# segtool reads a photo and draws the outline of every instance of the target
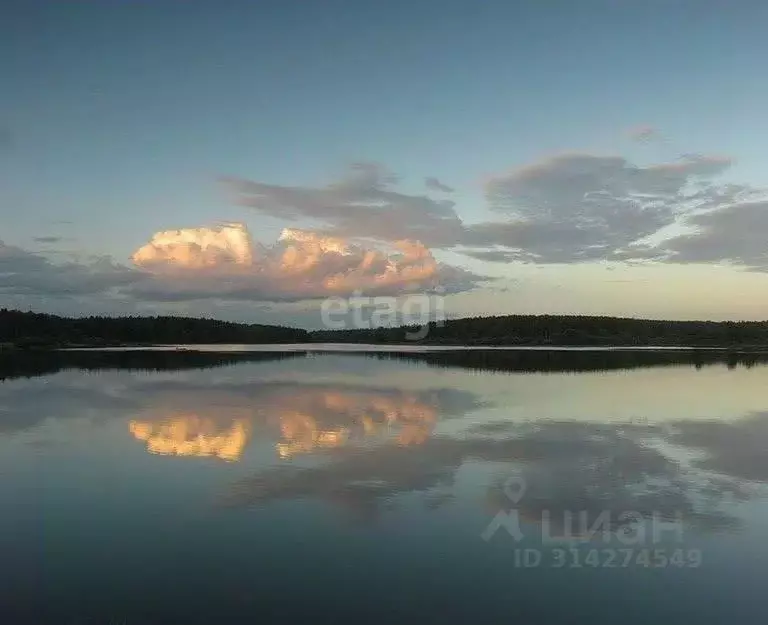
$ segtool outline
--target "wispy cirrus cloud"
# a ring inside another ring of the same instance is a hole
[[[658,129],[650,125],[642,124],[629,128],[626,134],[634,141],[643,143],[652,141],[661,137],[660,133]]]
[[[693,231],[667,240],[659,246],[666,255],[666,261],[682,264],[695,263],[727,263],[745,267],[757,271],[768,271],[768,245],[764,236],[768,229],[768,200],[758,201],[737,203],[715,210],[689,217],[685,222]]]
[[[499,218],[481,223],[464,223],[453,202],[436,200],[427,196],[406,194],[394,189],[397,179],[378,165],[357,164],[343,180],[320,187],[288,187],[241,180],[226,180],[239,203],[267,215],[288,220],[309,219],[327,236],[385,241],[416,239],[432,248],[457,250],[482,261],[571,264],[603,260],[622,261],[673,260],[665,250],[644,245],[646,239],[700,211],[721,208],[745,198],[752,192],[745,186],[717,183],[717,178],[731,166],[730,158],[709,155],[685,154],[675,161],[639,166],[620,156],[603,156],[586,153],[567,153],[536,162],[487,179],[484,189],[488,206]],[[433,190],[450,188],[435,179],[429,179]]]
[[[540,160],[487,179],[483,191],[494,219],[474,224],[462,220],[455,202],[400,190],[397,177],[380,165],[358,162],[340,179],[321,186],[285,186],[233,178],[224,180],[236,203],[301,228],[286,228],[280,240],[265,244],[255,242],[244,225],[208,226],[158,232],[133,253],[131,265],[104,258],[54,262],[47,255],[0,243],[0,295],[116,298],[138,304],[197,302],[298,302],[336,295],[396,295],[440,289],[452,294],[490,284],[483,276],[439,261],[434,250],[459,252],[485,262],[551,264],[574,264],[604,261],[643,263],[722,263],[768,272],[761,234],[768,224],[767,190],[719,181],[732,164],[730,158],[689,154],[671,162],[637,165],[620,156],[568,153]],[[446,193],[453,189],[435,178],[425,178],[427,190]],[[36,243],[58,243],[60,237],[40,235],[34,238]]]
[[[395,190],[396,177],[378,164],[359,163],[352,166],[347,175],[340,180],[321,187],[297,187],[273,185],[261,182],[226,177],[222,181],[234,195],[235,202],[263,214],[288,221],[305,220],[313,222],[313,229],[330,236],[349,238],[373,238],[384,241],[417,240],[428,246],[450,246],[460,239],[463,228],[461,220],[455,210],[455,203],[448,200],[436,200],[426,195],[412,195]]]
[[[434,191],[446,193],[453,193],[455,189],[441,182],[438,178],[434,177],[425,177],[425,185],[429,190]]]
[[[635,165],[620,157],[572,153],[547,159],[490,179],[484,186],[490,209],[510,217],[506,222],[491,222],[474,225],[465,229],[464,244],[476,247],[498,246],[506,249],[504,256],[497,249],[492,256],[536,263],[572,263],[617,259],[631,246],[673,224],[684,215],[699,209],[714,197],[712,180],[732,164],[727,158],[687,154],[674,162],[642,167]],[[731,199],[738,193],[734,188],[728,197],[719,197],[721,202]],[[468,253],[487,257],[486,249]]]
[[[86,262],[73,262],[55,263],[42,255],[0,242],[0,294],[58,296],[78,296],[102,294],[130,285],[141,279],[141,273],[135,269],[116,263],[108,257],[93,258]]]

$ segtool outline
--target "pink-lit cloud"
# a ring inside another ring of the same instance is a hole
[[[341,179],[319,186],[285,186],[239,179],[226,181],[235,203],[298,228],[285,228],[279,240],[264,244],[255,241],[242,223],[159,231],[133,253],[129,264],[107,258],[78,258],[56,249],[32,251],[0,243],[0,293],[6,305],[26,306],[28,301],[85,302],[74,310],[112,311],[151,307],[175,310],[187,305],[220,312],[226,306],[302,302],[334,296],[423,294],[440,288],[445,294],[466,291],[488,282],[484,277],[438,261],[442,251],[460,252],[481,261],[502,263],[575,264],[608,260],[618,262],[725,263],[761,271],[768,271],[757,226],[764,220],[766,191],[717,180],[732,165],[729,158],[690,154],[673,161],[639,166],[622,157],[574,152],[536,161],[488,178],[483,191],[494,218],[474,223],[462,221],[453,202],[397,189],[397,178],[378,165],[358,163]],[[428,177],[428,192],[448,192],[448,185]],[[54,245],[58,238],[40,233],[34,241]],[[657,236],[677,230],[676,239]]]
[[[429,292],[439,287],[447,292],[463,291],[474,287],[479,278],[468,272],[439,263],[422,243],[410,240],[396,241],[383,250],[353,244],[339,237],[328,237],[306,230],[285,229],[277,242],[269,247],[256,244],[243,224],[230,224],[225,226],[192,228],[158,233],[133,254],[132,260],[148,277],[130,290],[138,298],[170,301],[213,297],[238,300],[287,301],[352,295],[358,291],[366,295],[399,295],[410,292]]]

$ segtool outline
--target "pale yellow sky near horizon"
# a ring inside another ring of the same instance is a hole
[[[451,296],[451,302],[446,304],[446,311],[462,310],[462,316],[517,314],[567,314],[600,315],[685,320],[760,320],[768,318],[768,274],[717,265],[681,265],[663,264],[635,266],[617,264],[608,269],[609,265],[586,264],[582,265],[518,265],[509,275],[516,276],[508,281],[506,290],[466,293]]]

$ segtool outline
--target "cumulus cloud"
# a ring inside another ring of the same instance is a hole
[[[132,255],[133,266],[121,265],[105,257],[79,262],[54,262],[42,254],[0,243],[0,295],[54,297],[102,296],[102,302],[124,301],[137,306],[211,302],[300,302],[332,296],[369,295],[396,295],[440,289],[448,293],[467,291],[488,281],[481,276],[438,262],[432,250],[453,250],[485,262],[567,264],[601,261],[691,263],[726,262],[757,270],[768,270],[760,234],[768,224],[766,191],[735,184],[720,184],[716,178],[732,165],[728,158],[690,154],[668,163],[638,165],[618,156],[571,153],[548,158],[488,179],[483,189],[494,220],[467,224],[457,214],[454,202],[397,190],[397,178],[378,164],[356,163],[341,179],[322,186],[284,186],[238,179],[224,181],[238,203],[260,213],[302,226],[285,229],[279,240],[268,245],[255,242],[242,224],[160,231]],[[453,190],[435,177],[424,179],[428,190],[443,193]],[[663,236],[682,224],[691,231],[665,240]],[[35,236],[36,243],[56,243],[58,236]]]
[[[90,310],[103,310],[106,303],[122,302],[128,311],[137,305],[171,304],[178,305],[182,302],[297,302],[334,296],[375,295],[399,296],[410,293],[459,292],[475,288],[483,278],[468,271],[438,262],[426,246],[415,240],[397,240],[380,246],[360,245],[339,237],[329,237],[308,230],[286,229],[274,244],[264,245],[255,242],[243,224],[227,224],[222,226],[193,228],[158,232],[132,255],[133,266],[120,265],[107,257],[96,257],[81,261],[54,262],[45,255],[0,242],[0,295],[15,306],[35,298],[82,299]],[[49,237],[36,237],[41,242]]]
[[[429,190],[447,193],[453,193],[455,189],[443,183],[435,177],[425,177],[425,185]]]
[[[231,265],[250,266],[253,262],[254,252],[258,253],[245,227],[239,224],[233,224],[212,228],[205,227],[172,230],[155,233],[149,243],[135,251],[131,259],[137,266],[148,268],[178,267],[193,269]]]
[[[466,271],[439,263],[428,248],[418,241],[410,240],[395,241],[385,250],[352,244],[342,238],[323,236],[311,231],[286,228],[274,246],[262,246],[254,243],[246,227],[241,224],[230,224],[213,228],[203,227],[157,233],[148,244],[137,250],[132,257],[133,262],[152,276],[130,290],[138,298],[165,301],[216,298],[236,300],[291,301],[338,296],[349,296],[361,291],[365,295],[398,295],[410,292],[429,292],[439,287],[448,292],[463,291],[474,287],[480,278]]]

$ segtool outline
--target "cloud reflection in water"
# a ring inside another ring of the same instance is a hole
[[[470,408],[475,402],[471,394],[448,390],[404,391],[393,389],[279,383],[224,387],[207,392],[203,389],[189,389],[185,392],[166,390],[158,393],[148,408],[129,422],[129,431],[137,439],[146,442],[149,453],[185,456],[210,456],[229,461],[239,461],[256,431],[275,439],[276,454],[283,459],[351,444],[362,444],[388,440],[400,445],[417,445],[426,441],[441,414],[449,414],[457,408]]]

